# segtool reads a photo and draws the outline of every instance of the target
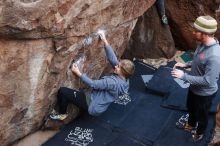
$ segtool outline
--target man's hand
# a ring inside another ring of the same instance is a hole
[[[105,34],[104,30],[100,30],[97,32],[100,38],[105,44],[105,45],[109,45],[109,44],[105,36]]]
[[[71,71],[79,77],[82,75],[82,74],[79,69],[77,65],[75,64],[73,64],[71,70]]]
[[[178,67],[184,67],[182,68],[187,67],[187,65],[183,63],[178,62],[178,63],[175,64],[173,68],[174,69],[176,69]]]
[[[171,72],[171,74],[173,77],[182,79],[184,75],[184,72],[181,70],[177,69],[173,69]]]

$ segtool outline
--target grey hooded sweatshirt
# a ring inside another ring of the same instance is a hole
[[[194,93],[201,96],[208,96],[213,94],[218,90],[218,86],[217,82],[219,78],[220,72],[220,48],[219,43],[217,39],[214,40],[216,41],[207,45],[201,44],[198,45],[196,51],[195,50],[193,61],[187,64],[191,66],[191,71],[188,73],[184,73],[184,75],[182,79],[190,83],[190,90]]]
[[[90,94],[88,96],[90,97],[90,101],[88,111],[90,115],[97,116],[106,111],[109,105],[113,102],[120,96],[128,93],[129,86],[129,82],[121,78],[117,75],[116,74],[112,74],[108,76],[105,76],[98,80],[93,80],[89,78],[86,74],[82,74],[82,76],[80,77],[82,81],[90,87],[92,88],[92,90]],[[115,54],[111,46],[105,46],[105,49],[106,55],[109,61],[113,68],[119,63]]]

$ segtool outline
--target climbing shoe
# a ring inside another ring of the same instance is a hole
[[[196,132],[192,134],[192,138],[194,142],[196,142],[202,140],[203,136],[203,134],[197,134]]]
[[[163,15],[161,19],[162,24],[167,25],[168,25],[168,20],[166,15]]]
[[[61,120],[61,121],[67,118],[68,116],[68,114],[50,114],[50,118],[53,120]]]
[[[50,114],[51,115],[57,115],[58,113],[54,108]]]

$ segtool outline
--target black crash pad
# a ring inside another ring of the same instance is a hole
[[[141,143],[134,139],[119,132],[118,132],[107,125],[98,122],[88,115],[76,119],[76,120],[65,127],[58,133],[52,138],[43,144],[42,146],[113,146],[117,145],[122,146],[124,145],[129,146],[143,146]]]
[[[175,90],[179,86],[172,76],[171,77],[171,72],[172,68],[168,66],[162,66],[158,68],[158,69],[153,75],[152,79],[145,85],[147,90],[151,91],[162,96],[164,96],[170,93]]]
[[[162,101],[161,106],[163,106],[163,107],[177,110],[181,110],[185,111],[187,110],[186,106],[186,102],[187,98],[188,88],[187,89],[177,88],[176,90],[172,92],[168,95],[166,96],[168,97],[164,98],[163,103]],[[216,113],[217,111],[217,106],[220,102],[220,91],[218,91],[216,96],[213,100],[212,105],[210,111],[212,113]]]
[[[175,125],[175,123],[178,119],[180,117],[184,114],[186,114],[185,112],[175,111],[177,112],[173,112],[171,116],[167,118],[170,120],[167,120],[166,127],[161,131],[160,135],[155,141],[153,145],[154,146],[207,146],[210,141],[212,137],[213,132],[215,125],[215,116],[209,116],[209,121],[204,137],[201,141],[195,142],[192,141],[192,138],[190,133],[176,128]]]

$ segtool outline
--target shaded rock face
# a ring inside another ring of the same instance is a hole
[[[128,0],[124,1],[106,0],[88,0],[86,1],[76,0],[8,0],[0,3],[0,59],[1,63],[0,68],[0,112],[1,116],[0,125],[0,142],[2,146],[8,145],[31,132],[37,130],[42,124],[49,111],[54,105],[56,101],[56,94],[59,87],[62,86],[78,88],[84,86],[71,72],[69,68],[73,60],[79,64],[80,69],[90,77],[95,79],[99,77],[107,65],[107,61],[104,54],[103,45],[99,40],[96,31],[101,28],[105,30],[109,41],[117,53],[118,58],[122,55],[130,37],[138,17],[142,15],[148,8],[152,6],[155,0]]]
[[[219,128],[220,126],[220,104],[218,104],[216,118],[216,124]]]
[[[155,5],[149,9],[140,17],[139,18],[137,23],[135,27],[128,45],[124,55],[125,58],[130,58],[134,57],[139,58],[161,58],[159,57],[169,58],[173,57],[176,51],[174,41],[168,25],[162,25],[160,21],[158,13]]]
[[[189,24],[190,23],[194,22],[197,17],[201,15],[209,15],[215,18],[218,22],[219,25],[220,23],[220,18],[219,20],[220,12],[220,4],[219,0],[198,0],[194,1],[182,0],[166,0],[166,12],[168,16],[170,26],[176,46],[178,46],[178,48],[183,50],[194,49],[196,45],[195,42],[192,38],[191,32],[192,30]],[[216,35],[214,35],[218,38],[220,38],[220,29],[218,29]]]

